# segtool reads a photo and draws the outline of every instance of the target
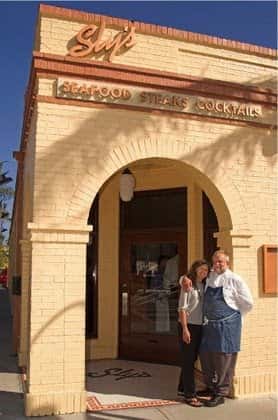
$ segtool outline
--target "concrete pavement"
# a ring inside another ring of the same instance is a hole
[[[46,416],[42,419],[49,420],[211,420],[278,420],[278,402],[276,396],[269,396],[253,399],[231,400],[227,400],[224,405],[213,408],[202,407],[200,408],[193,408],[183,404],[168,406],[149,408],[142,408],[108,411],[69,415],[62,415]],[[12,353],[12,320],[9,307],[9,299],[7,289],[0,289],[0,420],[12,420],[35,419],[37,417],[26,417],[24,414],[24,405],[20,377],[17,366],[17,359]]]

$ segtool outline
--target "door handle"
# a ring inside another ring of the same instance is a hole
[[[128,316],[128,293],[126,291],[122,291],[121,293],[122,299],[122,316]]]

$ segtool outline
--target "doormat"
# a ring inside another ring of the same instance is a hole
[[[87,411],[113,410],[117,409],[150,407],[179,404],[184,400],[177,396],[177,388],[180,371],[180,367],[174,366],[123,360],[105,360],[91,361],[87,363],[86,385],[87,393]]]

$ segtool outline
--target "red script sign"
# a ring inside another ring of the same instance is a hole
[[[112,61],[112,60],[116,54],[122,47],[129,48],[135,45],[135,27],[133,26],[124,30],[113,37],[112,36],[106,40],[102,40],[105,27],[105,22],[101,22],[100,28],[95,25],[88,25],[81,30],[76,36],[78,44],[70,48],[69,55],[73,57],[86,57],[94,53],[98,53],[102,51],[106,52],[111,51],[108,57],[108,61]]]

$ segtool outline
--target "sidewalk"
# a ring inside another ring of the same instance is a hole
[[[265,397],[263,398],[236,400],[227,400],[224,405],[213,408],[193,408],[183,404],[150,408],[142,408],[119,410],[107,411],[69,415],[60,415],[40,417],[39,418],[45,420],[235,420],[278,420],[277,402],[277,398],[271,397]],[[10,420],[39,419],[36,417],[26,417],[24,414],[24,407],[21,384],[17,366],[17,360],[12,353],[12,322],[9,307],[8,291],[0,288],[0,420]]]

